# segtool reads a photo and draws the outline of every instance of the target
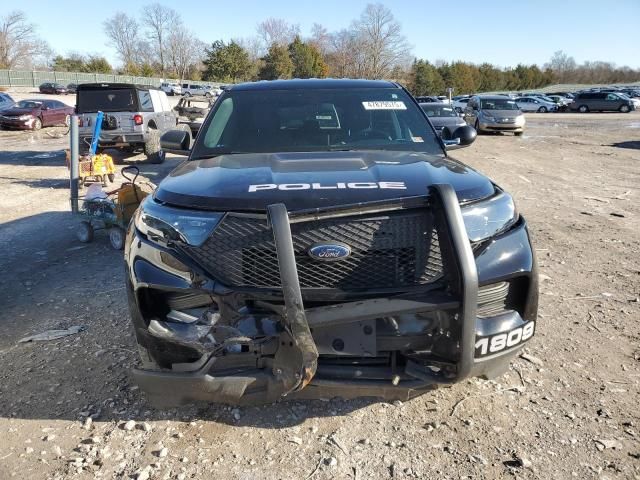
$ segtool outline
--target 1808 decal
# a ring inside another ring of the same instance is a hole
[[[476,340],[475,347],[475,357],[478,358],[496,354],[509,349],[529,339],[533,336],[535,329],[535,321],[530,321],[522,326],[507,332],[497,334],[480,338]]]

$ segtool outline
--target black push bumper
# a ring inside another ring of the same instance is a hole
[[[504,235],[503,243],[497,250],[513,249],[512,256],[518,259],[519,265],[504,267],[496,257],[496,249],[490,245],[476,258],[469,242],[455,191],[448,185],[435,185],[430,194],[448,236],[453,280],[449,294],[421,296],[414,294],[375,298],[304,308],[287,211],[283,204],[269,206],[268,214],[273,231],[282,285],[284,305],[275,312],[282,328],[270,340],[256,343],[249,338],[233,340],[245,351],[254,351],[261,360],[235,360],[233,355],[221,356],[214,353],[215,345],[202,343],[203,336],[193,334],[193,327],[153,320],[149,323],[142,318],[133,286],[128,289],[132,315],[139,343],[148,344],[150,338],[196,351],[200,360],[160,370],[134,369],[134,379],[155,403],[166,405],[203,401],[242,404],[271,402],[284,398],[303,398],[338,395],[343,397],[372,396],[390,399],[407,399],[440,384],[457,382],[469,376],[495,376],[505,371],[514,352],[521,347],[521,342],[494,354],[489,351],[489,340],[493,334],[521,329],[535,318],[537,307],[537,285],[534,259],[524,223]],[[434,314],[448,311],[455,324],[455,357],[438,361],[425,361],[418,351],[402,368],[385,369],[354,364],[346,366],[318,363],[319,353],[314,337],[331,328],[349,329],[349,325],[361,325],[379,318]],[[477,317],[479,268],[489,273],[479,280],[484,284],[508,278],[516,272],[526,272],[529,284],[525,308],[491,318]],[[193,283],[166,273],[147,263],[136,264],[135,259],[128,258],[129,275],[140,287],[193,288]],[[135,229],[130,234],[138,245]],[[198,280],[201,287],[207,287],[205,280]]]

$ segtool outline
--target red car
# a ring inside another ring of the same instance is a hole
[[[74,108],[56,100],[45,100],[36,99],[32,100],[22,100],[16,103],[10,108],[0,112],[0,128],[7,129],[30,129],[37,130],[45,126],[64,125],[69,125],[70,121],[70,117],[74,112]]]

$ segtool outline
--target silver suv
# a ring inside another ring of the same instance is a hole
[[[95,83],[78,85],[76,110],[79,117],[80,127],[80,145],[82,150],[87,150],[94,130],[97,112],[105,112],[98,145],[99,149],[116,148],[133,153],[141,149],[152,163],[163,163],[164,153],[160,147],[160,138],[163,133],[176,128],[177,116],[171,107],[164,91],[151,87],[117,83]]]

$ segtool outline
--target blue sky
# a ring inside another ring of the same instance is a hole
[[[479,63],[486,61],[501,66],[513,66],[519,63],[545,63],[556,50],[563,50],[580,63],[585,60],[604,60],[640,69],[640,0],[458,0],[454,2],[443,0],[387,0],[381,2],[393,11],[417,57],[432,60],[463,60]],[[172,2],[161,0],[163,4],[179,10],[184,20],[204,42],[254,36],[257,23],[268,17],[278,17],[300,25],[303,35],[309,34],[313,22],[321,23],[330,31],[348,27],[369,2],[357,0],[267,0],[207,1],[195,0]],[[23,3],[0,2],[0,17],[15,8],[22,8],[32,22],[38,25],[40,33],[58,53],[100,53],[116,64],[115,52],[107,46],[101,22],[119,10],[138,17],[142,6],[152,1],[120,0],[96,1],[56,0],[31,0]]]

